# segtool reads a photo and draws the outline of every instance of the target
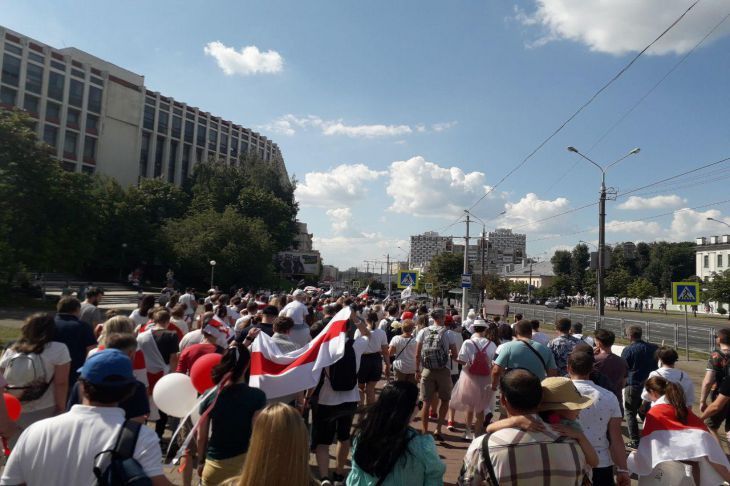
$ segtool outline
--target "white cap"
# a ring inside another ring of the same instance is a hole
[[[297,297],[301,295],[304,295],[305,293],[302,289],[298,289],[294,291],[292,295],[296,298]]]

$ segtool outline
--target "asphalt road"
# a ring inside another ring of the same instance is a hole
[[[702,318],[690,318],[685,338],[685,325],[684,316],[675,314],[665,314],[654,312],[626,312],[608,311],[599,327],[611,330],[618,336],[623,336],[623,329],[630,325],[640,325],[644,331],[644,338],[651,342],[670,345],[683,350],[688,339],[691,351],[709,352],[714,348],[714,329],[722,327],[730,327],[730,322],[724,319]],[[584,332],[589,333],[597,328],[599,320],[594,310],[589,308],[581,307],[562,309],[549,309],[544,306],[517,304],[510,304],[510,313],[520,312],[527,318],[536,318],[542,320],[546,325],[551,327],[558,318],[567,317],[584,324]]]

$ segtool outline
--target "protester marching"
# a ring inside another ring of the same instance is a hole
[[[630,484],[632,478],[645,482],[662,475],[679,484],[718,485],[730,478],[730,465],[718,440],[718,427],[729,418],[730,380],[726,371],[729,330],[720,330],[697,408],[691,377],[677,366],[677,351],[643,342],[640,328],[628,327],[629,346],[613,354],[614,334],[602,328],[589,337],[581,325],[564,318],[557,322],[552,340],[539,321],[518,319],[511,325],[479,309],[470,309],[463,321],[455,309],[405,298],[375,299],[366,291],[352,297],[310,287],[285,293],[236,291],[227,296],[215,289],[199,301],[192,288],[163,296],[143,295],[132,315],[101,318],[97,308],[104,291],[90,287],[83,304],[71,295],[60,298],[56,315],[34,314],[26,319],[19,338],[0,356],[0,381],[5,387],[5,400],[0,402],[0,434],[9,451],[0,484],[131,484],[132,475],[146,480],[134,484],[166,485],[174,477],[184,485],[437,485]],[[464,452],[461,471],[449,478],[441,448],[461,442]]]

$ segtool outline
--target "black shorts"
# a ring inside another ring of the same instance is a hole
[[[719,429],[724,422],[724,430],[729,433],[730,429],[730,402],[726,406],[714,415],[706,419],[705,422],[709,428],[714,429]],[[711,399],[714,401],[718,394],[716,391],[711,393]]]
[[[376,382],[381,379],[383,370],[383,361],[381,353],[371,353],[369,354],[363,354],[361,358],[361,362],[358,374],[358,383],[362,384],[370,382]]]
[[[340,442],[346,441],[350,439],[350,432],[354,416],[358,403],[356,402],[349,402],[333,406],[325,405],[317,405],[313,410],[312,433],[312,450],[318,445],[332,445],[335,439]]]

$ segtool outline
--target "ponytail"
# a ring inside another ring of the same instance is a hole
[[[219,364],[212,369],[212,379],[215,384],[224,387],[230,383],[236,383],[248,368],[250,363],[250,354],[248,350],[245,346],[234,341],[230,347],[226,349]]]
[[[686,425],[688,415],[685,395],[682,387],[675,383],[671,382],[667,382],[665,394],[666,401],[675,409],[676,416],[678,421]]]

